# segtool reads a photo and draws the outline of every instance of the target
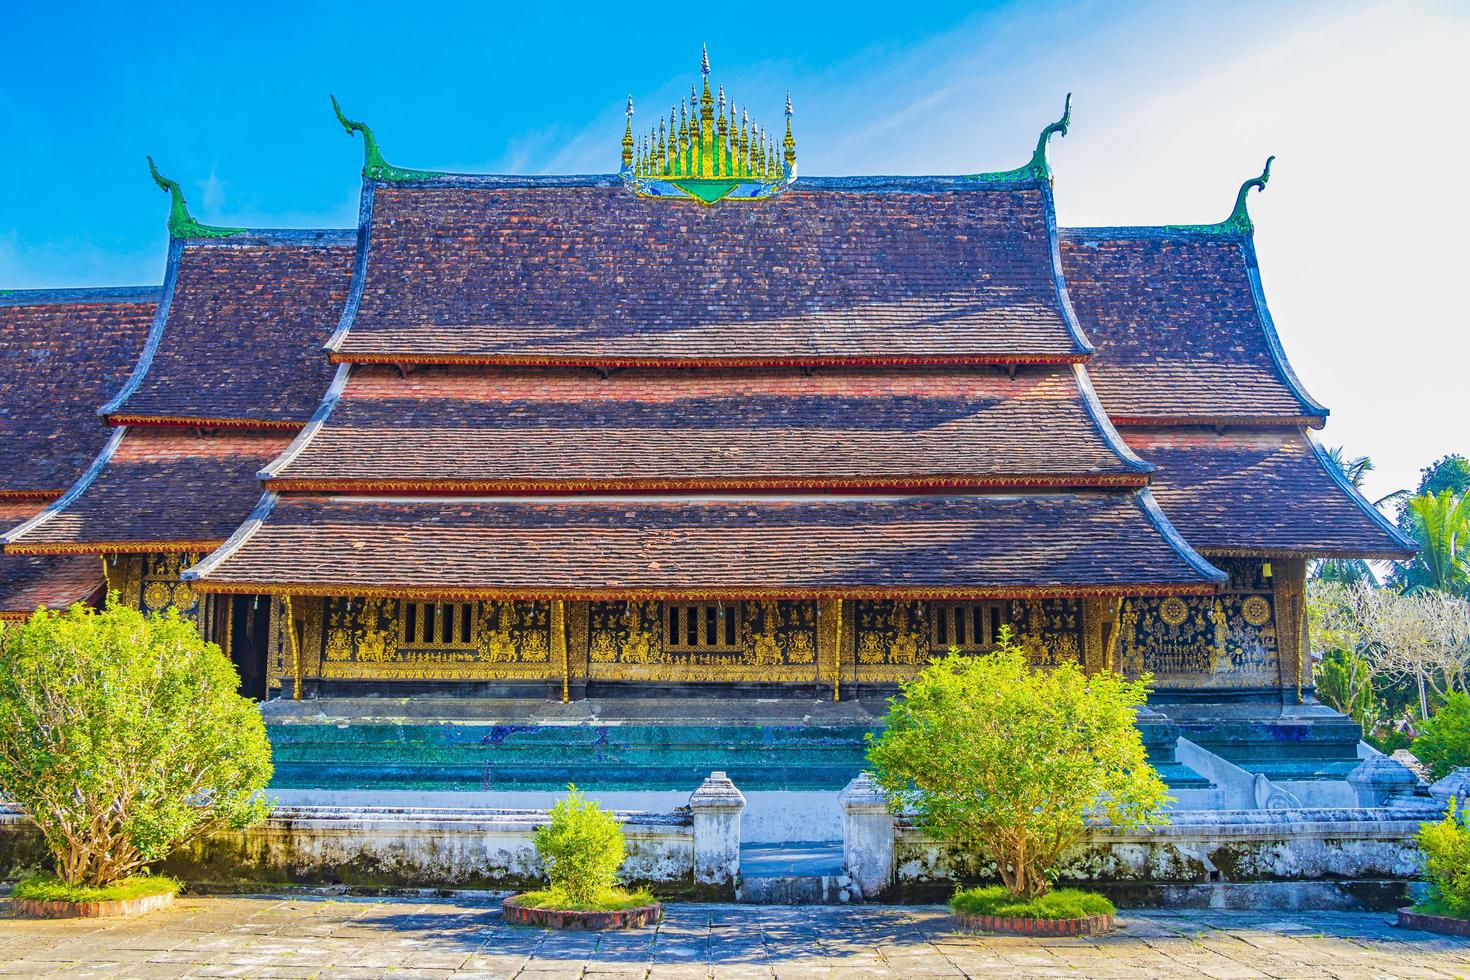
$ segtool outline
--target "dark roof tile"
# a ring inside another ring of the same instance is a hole
[[[18,534],[14,529],[4,537],[7,552],[206,550],[225,540],[249,514],[262,493],[254,474],[284,449],[292,437],[288,434],[219,430],[204,434],[181,428],[128,427],[110,456],[87,484],[51,506],[43,520]]]
[[[97,557],[88,555],[22,556],[0,554],[0,619],[25,618],[38,608],[61,609],[99,593],[105,584],[101,564]],[[7,528],[33,516],[43,505],[38,502],[0,502],[0,528]]]
[[[23,494],[44,498],[58,495],[79,478],[110,435],[95,410],[123,385],[141,352],[156,306],[155,299],[133,295],[125,302],[110,302],[103,296],[88,296],[84,301],[27,302],[28,293],[21,292],[0,303],[0,496]]]
[[[1286,555],[1401,558],[1413,548],[1383,517],[1334,477],[1309,437],[1297,429],[1232,429],[1220,434],[1210,429],[1161,429],[1129,428],[1126,440],[1141,456],[1159,467],[1151,485],[1162,509],[1189,542],[1201,551]]]
[[[1144,491],[1028,495],[787,498],[417,499],[298,496],[278,498],[267,517],[264,506],[235,539],[195,568],[206,584],[227,589],[362,594],[364,590],[448,596],[616,596],[700,592],[741,596],[886,593],[995,594],[1213,590],[1224,576],[1179,543]]]
[[[344,360],[553,359],[574,361],[871,358],[905,357],[1076,358],[1088,351],[1068,320],[1057,286],[1048,197],[1037,187],[914,193],[867,193],[801,189],[801,184],[770,200],[709,206],[639,197],[620,187],[377,186],[374,191],[370,246],[360,306],[338,354]]]
[[[349,289],[354,250],[349,246],[294,243],[231,244],[226,241],[192,241],[184,244],[178,257],[166,321],[145,374],[120,405],[108,406],[111,416],[122,421],[145,419],[205,419],[289,425],[303,423],[311,414],[331,380],[333,370],[321,348],[336,327]]]
[[[1249,242],[1237,236],[1152,234],[1139,230],[1078,230],[1063,231],[1061,250],[1068,293],[1082,327],[1097,350],[1087,368],[1104,407],[1118,424],[1153,419],[1261,420],[1314,418],[1327,414],[1302,391],[1280,351],[1255,279],[1255,259]]]
[[[807,375],[795,369],[629,369],[602,379],[586,369],[429,368],[402,377],[392,368],[358,365],[323,426],[272,477],[284,488],[518,491],[534,489],[664,489],[728,487],[1075,485],[1146,482],[1146,465],[1119,455],[1122,446],[1082,395],[1074,366],[1029,367],[1011,379],[995,368],[882,370],[824,368]]]

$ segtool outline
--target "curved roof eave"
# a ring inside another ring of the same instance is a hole
[[[1136,502],[1152,524],[1186,562],[1203,577],[1220,588],[1228,584],[1229,575],[1212,564],[1190,545],[1164,514],[1150,490],[1143,488],[1134,492]]]
[[[67,491],[28,520],[4,533],[0,533],[0,545],[9,551],[9,546],[16,544],[29,532],[49,521],[79,498],[101,473],[120,445],[127,431],[127,426],[116,426],[108,441],[86,470]]]
[[[1241,245],[1248,280],[1258,318],[1274,363],[1285,384],[1304,409],[1304,414],[1320,419],[1312,427],[1321,429],[1329,410],[1309,395],[1289,363],[1282,345],[1264,296],[1252,232],[1242,236]]]
[[[1399,547],[1403,558],[1411,557],[1418,552],[1418,545],[1391,522],[1370,502],[1365,498],[1327,454],[1320,444],[1308,435],[1305,439],[1311,448],[1318,463],[1327,475],[1354,503],[1368,517]]]

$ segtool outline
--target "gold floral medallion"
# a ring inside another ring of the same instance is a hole
[[[1242,616],[1249,625],[1258,627],[1262,626],[1269,620],[1271,611],[1269,602],[1265,597],[1258,595],[1253,595],[1246,598],[1242,604]]]
[[[1184,623],[1189,616],[1189,606],[1184,600],[1177,597],[1169,597],[1164,600],[1160,607],[1160,617],[1168,626],[1177,627]]]

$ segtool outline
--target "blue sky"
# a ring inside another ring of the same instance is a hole
[[[1251,201],[1267,294],[1287,348],[1309,390],[1334,410],[1324,440],[1379,461],[1369,489],[1380,494],[1416,480],[1418,467],[1448,451],[1470,452],[1460,381],[1470,344],[1461,285],[1470,251],[1456,232],[1470,222],[1470,139],[1463,131],[1466,62],[1470,62],[1470,4],[1452,2],[920,4],[687,5],[576,4],[301,3],[16,5],[5,14],[0,77],[0,288],[158,282],[164,259],[166,199],[147,178],[145,153],[183,185],[197,218],[229,225],[349,227],[355,220],[361,147],[333,122],[327,94],[375,128],[389,160],[404,166],[476,172],[606,172],[616,168],[624,98],[632,93],[645,124],[687,91],[707,41],[716,81],[767,126],[778,126],[785,91],[792,91],[802,174],[958,173],[1009,168],[1025,161],[1039,129],[1057,115],[1065,92],[1076,92],[1072,136],[1053,145],[1059,215],[1063,225],[1192,222],[1223,218],[1241,181],[1277,153],[1271,188]]]

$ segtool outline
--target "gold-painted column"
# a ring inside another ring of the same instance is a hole
[[[843,600],[839,598],[832,602],[833,622],[832,634],[833,638],[833,701],[838,703],[841,699],[842,648],[843,642]]]
[[[1104,662],[1106,669],[1114,672],[1121,673],[1117,658],[1117,648],[1122,628],[1124,599],[1118,598],[1113,601],[1110,620],[1107,631],[1107,638],[1105,644]]]
[[[1082,659],[1085,672],[1089,674],[1097,673],[1105,669],[1106,661],[1105,641],[1103,625],[1103,599],[1095,598],[1085,598],[1081,600],[1083,629],[1082,642]]]
[[[561,700],[564,704],[569,702],[570,676],[570,664],[566,628],[565,604],[563,600],[553,600],[552,605],[550,623],[552,650],[553,658],[560,661],[562,688]]]
[[[1290,664],[1294,677],[1294,686],[1298,704],[1303,701],[1303,672],[1305,662],[1303,632],[1305,613],[1304,591],[1305,587],[1306,561],[1300,558],[1271,560],[1273,597],[1280,674],[1285,675],[1286,665]]]
[[[293,671],[293,700],[301,700],[303,692],[302,661],[300,646],[297,635],[291,595],[284,598],[284,626],[287,631],[292,655]]]

